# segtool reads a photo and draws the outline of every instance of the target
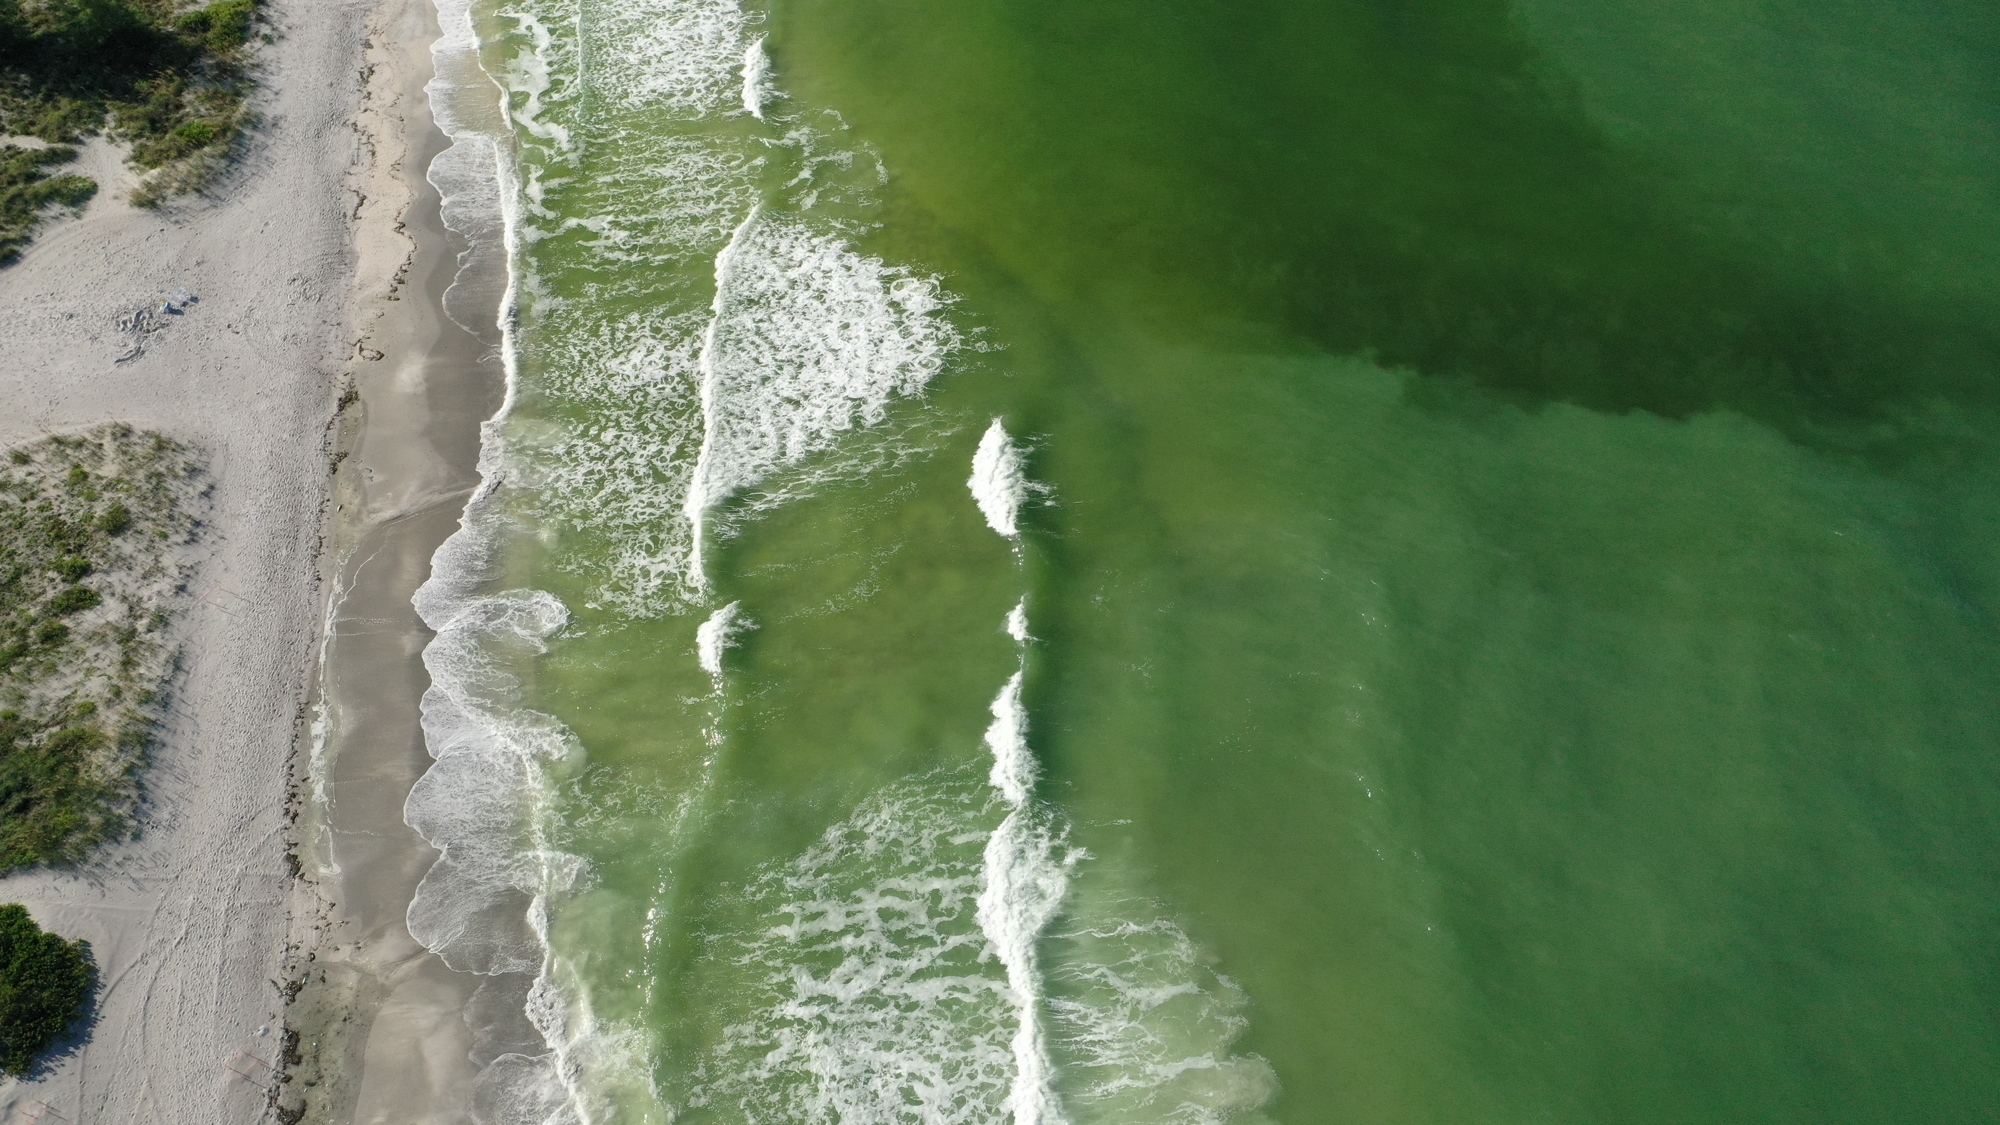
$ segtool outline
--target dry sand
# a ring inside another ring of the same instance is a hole
[[[276,41],[263,48],[262,124],[241,167],[209,196],[150,212],[132,209],[110,181],[81,217],[52,224],[0,281],[0,445],[112,419],[163,432],[205,451],[216,492],[192,609],[175,625],[185,668],[148,771],[139,834],[75,868],[0,878],[0,901],[23,901],[44,926],[92,941],[103,982],[88,1033],[33,1079],[0,1083],[0,1120],[225,1124],[263,1119],[281,1038],[286,974],[340,961],[364,1002],[341,1013],[370,1078],[394,1099],[373,1109],[359,1098],[358,1067],[321,1065],[335,1120],[464,1120],[415,1096],[417,1085],[462,1100],[471,1069],[460,1011],[467,988],[408,941],[399,903],[431,857],[400,822],[401,793],[427,760],[413,734],[422,638],[406,601],[436,541],[449,531],[467,486],[476,419],[493,405],[475,341],[453,340],[433,310],[438,238],[408,238],[400,223],[420,205],[422,152],[406,152],[408,137],[426,135],[419,88],[428,71],[423,0],[275,0],[267,6]],[[317,886],[291,879],[286,786],[321,639],[330,621],[336,659],[326,678],[336,737],[321,760],[333,806],[304,850],[308,874],[330,857],[345,868]],[[142,339],[116,329],[117,319],[186,287],[199,302]],[[339,594],[330,615],[320,568],[330,478],[341,482],[326,567]],[[338,397],[351,379],[361,387],[366,420],[335,425]],[[117,172],[116,151],[95,141],[83,157],[96,169]],[[328,474],[333,446],[354,448],[337,479]],[[458,373],[441,393],[427,386],[439,364]],[[397,1067],[371,1065],[382,1050],[404,1051]],[[362,737],[370,750],[331,755]],[[404,286],[409,269],[434,275]]]

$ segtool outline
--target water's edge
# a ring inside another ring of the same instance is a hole
[[[464,1111],[480,1051],[497,1051],[511,1029],[497,1023],[480,1036],[463,1017],[470,1005],[481,1009],[480,980],[452,971],[409,937],[403,913],[434,853],[402,822],[404,796],[429,762],[417,724],[417,701],[425,683],[418,656],[429,635],[410,603],[437,546],[454,531],[475,480],[479,424],[499,407],[498,378],[490,347],[445,315],[447,292],[460,275],[457,241],[442,222],[439,196],[423,173],[450,141],[433,123],[423,86],[432,78],[429,44],[438,31],[427,0],[386,0],[371,17],[368,95],[376,116],[362,130],[385,178],[367,187],[398,196],[363,202],[397,209],[374,220],[399,231],[408,255],[390,278],[361,277],[358,287],[386,280],[386,293],[357,291],[357,358],[335,438],[337,466],[325,553],[332,582],[311,712],[310,746],[294,776],[299,890],[295,896],[287,1029],[288,1078],[276,1104],[287,1119],[324,1122]]]

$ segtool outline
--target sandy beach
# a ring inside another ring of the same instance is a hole
[[[0,901],[24,902],[42,925],[92,942],[102,982],[88,1028],[35,1077],[0,1082],[0,1118],[85,1122],[247,1122],[271,1118],[286,1032],[286,981],[299,981],[300,1051],[285,1089],[325,1093],[312,1120],[447,1120],[473,1069],[458,1014],[464,986],[407,938],[402,903],[432,856],[401,822],[401,797],[427,760],[415,729],[422,638],[407,599],[471,485],[477,423],[498,399],[476,341],[438,316],[436,299],[452,268],[430,198],[428,227],[413,239],[432,131],[422,109],[430,15],[422,0],[275,0],[266,7],[273,40],[259,51],[261,120],[240,165],[206,195],[145,212],[123,202],[131,181],[109,143],[91,141],[81,159],[104,185],[82,216],[50,223],[18,263],[1,271],[0,444],[112,420],[163,432],[202,451],[215,488],[189,608],[172,627],[183,656],[168,718],[153,749],[136,834],[72,869],[30,871],[0,879]],[[198,301],[143,337],[117,329],[118,318],[186,288]],[[428,1059],[408,1079],[448,1091],[430,1116],[375,1058]],[[381,1092],[357,1104],[354,1083],[365,1065]],[[322,639],[337,659],[321,674]]]

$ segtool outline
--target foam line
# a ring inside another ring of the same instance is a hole
[[[442,853],[420,882],[405,915],[410,934],[456,968],[487,974],[534,970],[541,995],[555,995],[546,924],[546,896],[574,884],[583,862],[550,846],[540,831],[549,797],[542,763],[575,753],[574,737],[553,718],[520,708],[510,662],[533,658],[568,617],[558,598],[540,591],[483,592],[498,574],[497,557],[504,520],[497,493],[507,476],[503,429],[519,398],[520,202],[524,193],[515,173],[505,89],[482,67],[468,0],[435,0],[442,35],[433,45],[434,77],[426,88],[435,119],[452,142],[426,173],[440,192],[444,222],[469,244],[445,300],[446,310],[482,337],[492,317],[505,379],[502,406],[481,428],[479,482],[456,531],[434,552],[431,575],[413,597],[414,608],[436,635],[422,655],[432,681],[420,704],[426,747],[435,760],[405,800],[405,821]],[[549,1052],[481,1072],[481,1088],[510,1090],[504,1100],[515,1108],[534,1101],[547,1125],[571,1125],[589,1120],[571,1030],[550,1014],[562,1005],[543,1003],[527,1012]],[[481,288],[481,279],[496,272],[504,280],[497,299]],[[530,68],[526,76],[539,93],[547,74]]]

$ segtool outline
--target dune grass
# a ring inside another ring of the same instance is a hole
[[[38,149],[4,145],[0,150],[0,266],[12,261],[28,242],[45,213],[56,207],[79,207],[94,195],[98,185],[86,177],[71,174],[51,175],[48,167],[69,161],[75,150],[60,146]]]
[[[146,173],[133,201],[147,206],[201,185],[224,164],[248,120],[246,97],[251,82],[246,57],[257,27],[259,0],[223,0],[193,8],[167,0],[0,0],[0,132],[37,137],[53,144],[68,144],[100,131],[130,145],[129,162]],[[34,178],[32,170],[55,160],[47,151],[5,150],[6,172],[0,172],[0,191],[12,192],[11,179],[23,179],[19,194],[3,196],[7,226],[0,229],[0,240],[24,224],[11,218],[16,201],[32,215],[51,202],[77,202],[81,177]],[[33,227],[30,220],[9,247],[15,254]]]
[[[186,506],[199,497],[198,469],[179,444],[121,426],[105,426],[76,435],[61,435],[13,449],[0,466],[0,870],[80,859],[92,845],[121,833],[137,795],[137,774],[172,666],[172,651],[161,638],[171,608],[182,591],[184,575],[178,553],[195,531]]]

